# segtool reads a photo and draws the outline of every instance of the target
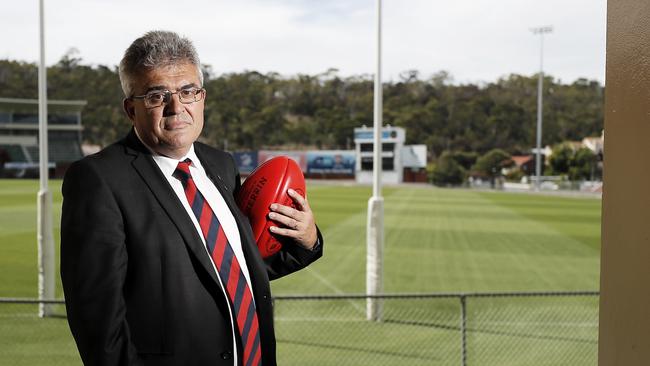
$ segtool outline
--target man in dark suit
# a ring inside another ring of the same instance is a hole
[[[276,365],[272,307],[269,281],[305,267],[322,255],[322,240],[307,200],[290,190],[296,208],[273,204],[270,217],[279,224],[271,231],[292,241],[271,257],[262,259],[257,250],[248,221],[237,208],[234,198],[240,186],[239,174],[231,155],[195,141],[202,131],[205,92],[198,56],[190,41],[174,33],[157,31],[147,33],[128,48],[120,65],[120,79],[125,93],[124,110],[134,126],[124,139],[91,156],[74,163],[67,172],[62,188],[64,196],[61,229],[61,272],[69,324],[84,363],[92,365]]]

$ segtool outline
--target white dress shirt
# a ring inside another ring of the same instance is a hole
[[[192,220],[201,239],[205,246],[205,240],[199,223],[186,197],[183,186],[180,180],[174,177],[173,174],[179,162],[188,158],[193,162],[190,166],[190,172],[197,188],[202,194],[219,221],[238,261],[250,288],[252,288],[250,278],[242,248],[240,235],[237,224],[233,215],[221,194],[209,178],[196,155],[192,146],[187,155],[178,160],[156,154],[152,157],[168,181]]]
[[[213,211],[220,223],[238,261],[249,287],[252,292],[252,285],[241,243],[240,234],[234,217],[223,197],[207,175],[199,159],[196,155],[193,144],[185,156],[178,160],[161,155],[150,149],[153,159],[167,180],[182,204],[193,223],[203,243],[206,254],[210,258],[200,225],[186,197],[181,181],[173,176],[179,162],[188,158],[193,162],[190,166],[190,172],[197,187]],[[237,347],[234,317],[230,305],[229,308],[233,342],[233,348]],[[230,302],[213,260],[209,258],[222,289],[226,300]],[[238,352],[234,351],[233,356],[233,365],[237,365]]]

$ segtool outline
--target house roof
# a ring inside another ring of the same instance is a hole
[[[518,168],[519,167],[533,160],[533,156],[531,155],[522,155],[516,156],[518,155],[514,155],[510,157],[512,158],[511,159],[515,164]]]

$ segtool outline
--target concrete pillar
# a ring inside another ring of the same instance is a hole
[[[605,116],[604,183],[603,207],[599,355],[599,366],[633,366],[650,365],[650,0],[609,0],[607,12],[607,40]]]

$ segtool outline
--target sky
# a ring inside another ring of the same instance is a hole
[[[193,40],[203,63],[210,65],[216,74],[254,70],[264,73],[275,72],[287,76],[302,74],[317,75],[335,67],[340,76],[372,75],[375,69],[376,39],[376,0],[194,0],[189,2],[177,0],[138,1],[134,0],[45,0],[46,63],[52,65],[73,48],[84,64],[113,66],[117,64],[131,42],[149,30],[160,29],[175,31]],[[511,73],[533,75],[540,71],[541,36],[532,34],[531,27],[552,26],[554,30],[543,37],[543,71],[561,82],[570,83],[581,77],[605,82],[606,0],[382,0],[382,78],[394,82],[410,70],[416,70],[423,80],[441,71],[449,72],[455,83],[479,83],[492,82]],[[0,58],[37,63],[39,55],[39,36],[38,0],[16,1],[3,0],[0,4]]]

